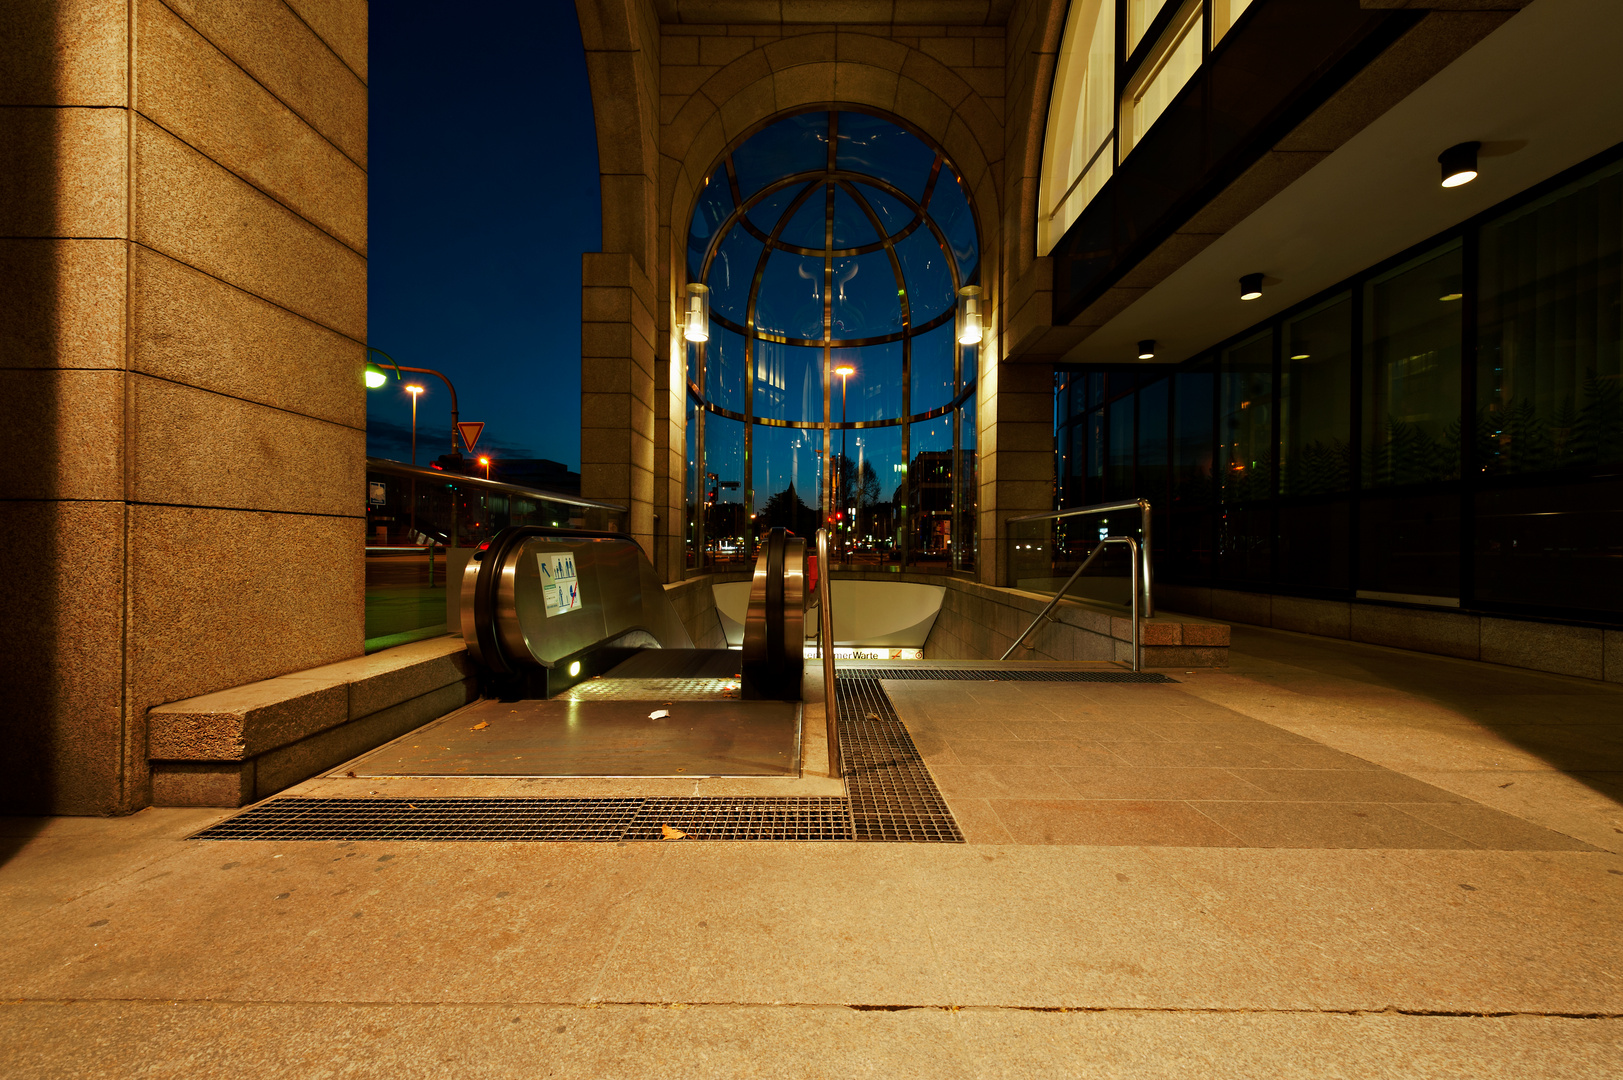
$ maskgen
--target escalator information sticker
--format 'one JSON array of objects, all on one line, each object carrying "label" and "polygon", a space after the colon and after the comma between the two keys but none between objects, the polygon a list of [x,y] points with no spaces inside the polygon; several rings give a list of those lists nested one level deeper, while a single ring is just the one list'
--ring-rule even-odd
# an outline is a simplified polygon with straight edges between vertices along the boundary
[{"label": "escalator information sticker", "polygon": [[572,552],[560,553],[538,553],[537,557],[544,595],[545,613],[549,617],[566,613],[582,606],[576,570]]}]

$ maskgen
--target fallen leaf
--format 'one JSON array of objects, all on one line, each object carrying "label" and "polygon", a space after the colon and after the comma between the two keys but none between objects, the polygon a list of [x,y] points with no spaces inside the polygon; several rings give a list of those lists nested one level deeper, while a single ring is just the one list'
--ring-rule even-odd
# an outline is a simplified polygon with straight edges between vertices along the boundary
[{"label": "fallen leaf", "polygon": [[651,712],[647,717],[651,719],[658,719],[667,717],[671,714],[667,710],[663,709],[659,709]]},{"label": "fallen leaf", "polygon": [[483,721],[473,726],[472,730],[481,730],[489,726],[488,722]]},{"label": "fallen leaf", "polygon": [[865,719],[871,721],[879,721],[881,718],[876,714],[871,712],[866,714]]},{"label": "fallen leaf", "polygon": [[348,770],[345,775],[350,778],[355,778],[357,774],[354,770]]},{"label": "fallen leaf", "polygon": [[664,840],[677,840],[685,838],[688,834],[663,823],[661,827],[662,836]]}]

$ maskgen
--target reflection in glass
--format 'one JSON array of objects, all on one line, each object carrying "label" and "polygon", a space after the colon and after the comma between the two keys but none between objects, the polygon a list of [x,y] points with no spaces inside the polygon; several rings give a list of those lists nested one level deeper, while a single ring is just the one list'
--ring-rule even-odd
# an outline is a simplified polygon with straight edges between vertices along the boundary
[{"label": "reflection in glass", "polygon": [[745,324],[750,286],[764,247],[744,229],[734,228],[723,237],[704,281],[711,286],[711,312],[740,325]]},{"label": "reflection in glass", "polygon": [[756,541],[770,528],[783,527],[800,536],[812,536],[821,523],[820,509],[822,432],[817,429],[753,425],[753,489],[757,507],[754,534]]},{"label": "reflection in glass", "polygon": [[1623,465],[1623,221],[1623,162],[1616,163],[1484,226],[1481,241],[1476,447],[1483,472],[1496,475]]},{"label": "reflection in glass", "polygon": [[899,331],[902,326],[901,292],[888,254],[881,250],[861,255],[834,259],[832,279],[831,330],[834,339],[861,339],[886,335]]},{"label": "reflection in glass", "polygon": [[900,341],[859,348],[839,348],[832,350],[832,364],[836,368],[846,364],[856,369],[847,381],[844,408],[838,398],[841,388],[838,382],[831,384],[831,420],[835,422],[861,422],[895,418],[903,415],[902,347]]},{"label": "reflection in glass", "polygon": [[910,550],[912,561],[945,564],[951,560],[954,496],[953,416],[945,415],[931,421],[911,424],[909,435],[911,457],[906,474]]},{"label": "reflection in glass", "polygon": [[705,384],[707,400],[718,407],[741,413],[745,408],[744,391],[747,373],[744,358],[744,340],[741,335],[721,328],[712,322],[711,337],[703,346],[706,372]]},{"label": "reflection in glass", "polygon": [[797,173],[824,170],[827,162],[828,127],[826,113],[804,113],[775,122],[750,138],[731,155],[742,197],[746,198],[772,182]]},{"label": "reflection in glass", "polygon": [[763,275],[755,313],[757,331],[800,339],[821,341],[824,337],[824,266],[822,258],[798,255],[779,251],[769,258]]},{"label": "reflection in glass", "polygon": [[949,322],[914,339],[911,348],[911,414],[917,415],[948,405],[955,394],[954,377],[954,353],[955,345],[953,324]]},{"label": "reflection in glass", "polygon": [[832,451],[835,464],[836,510],[842,515],[838,520],[846,557],[858,563],[886,563],[899,553],[899,527],[905,496],[905,477],[901,447],[902,427],[896,426],[835,432]]},{"label": "reflection in glass", "polygon": [[724,169],[719,169],[706,182],[698,197],[694,212],[694,223],[689,235],[687,258],[689,280],[699,281],[705,254],[711,239],[730,214],[734,205]]},{"label": "reflection in glass", "polygon": [[823,348],[788,345],[757,339],[755,346],[755,375],[753,413],[756,417],[792,421],[815,421],[821,419],[823,408],[822,376]]},{"label": "reflection in glass", "polygon": [[1345,294],[1284,323],[1281,386],[1281,491],[1286,496],[1311,495],[1348,490],[1351,479],[1351,366],[1352,304],[1350,295]]},{"label": "reflection in glass", "polygon": [[1370,488],[1433,482],[1458,477],[1460,453],[1460,244],[1456,241],[1372,280],[1365,287],[1365,351],[1362,412],[1363,487]]},{"label": "reflection in glass", "polygon": [[1273,408],[1272,369],[1272,333],[1266,332],[1224,352],[1222,364],[1219,459],[1223,500],[1262,500],[1273,494],[1272,412]]},{"label": "reflection in glass", "polygon": [[953,308],[956,292],[947,255],[930,230],[921,228],[896,245],[896,252],[908,285],[907,291],[910,321],[916,328]]},{"label": "reflection in glass", "polygon": [[712,413],[704,419],[704,469],[698,479],[703,508],[702,518],[706,557],[725,560],[747,556],[748,533],[745,515],[745,425],[741,422]]},{"label": "reflection in glass", "polygon": [[919,139],[890,122],[867,114],[845,112],[840,114],[838,125],[837,168],[864,173],[888,182],[916,201],[921,201],[935,161],[936,153]]}]

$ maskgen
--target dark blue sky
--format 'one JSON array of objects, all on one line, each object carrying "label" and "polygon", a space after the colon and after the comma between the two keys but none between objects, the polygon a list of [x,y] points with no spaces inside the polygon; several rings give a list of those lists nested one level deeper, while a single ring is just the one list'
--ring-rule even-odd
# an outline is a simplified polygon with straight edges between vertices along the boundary
[{"label": "dark blue sky", "polygon": [[[457,388],[461,419],[487,422],[479,447],[502,457],[546,457],[578,469],[580,416],[580,253],[600,248],[601,232],[596,139],[581,36],[573,4],[565,0],[502,0],[465,9],[419,0],[391,0],[371,13],[369,342],[405,365],[439,369]],[[369,392],[368,454],[406,461],[409,454],[410,399],[392,378],[386,387]],[[426,376],[418,421],[419,464],[449,450],[449,400],[440,381]]]}]

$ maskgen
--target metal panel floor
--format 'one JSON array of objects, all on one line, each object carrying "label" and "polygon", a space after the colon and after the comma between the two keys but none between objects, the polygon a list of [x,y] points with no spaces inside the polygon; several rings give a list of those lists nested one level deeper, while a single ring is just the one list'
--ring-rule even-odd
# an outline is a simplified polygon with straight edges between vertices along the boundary
[{"label": "metal panel floor", "polygon": [[[559,777],[573,776],[698,777],[795,776],[799,772],[801,705],[789,702],[738,700],[717,695],[703,702],[672,696],[632,701],[596,698],[478,702],[366,755],[355,765],[356,776]],[[670,714],[653,719],[655,711]]]}]

